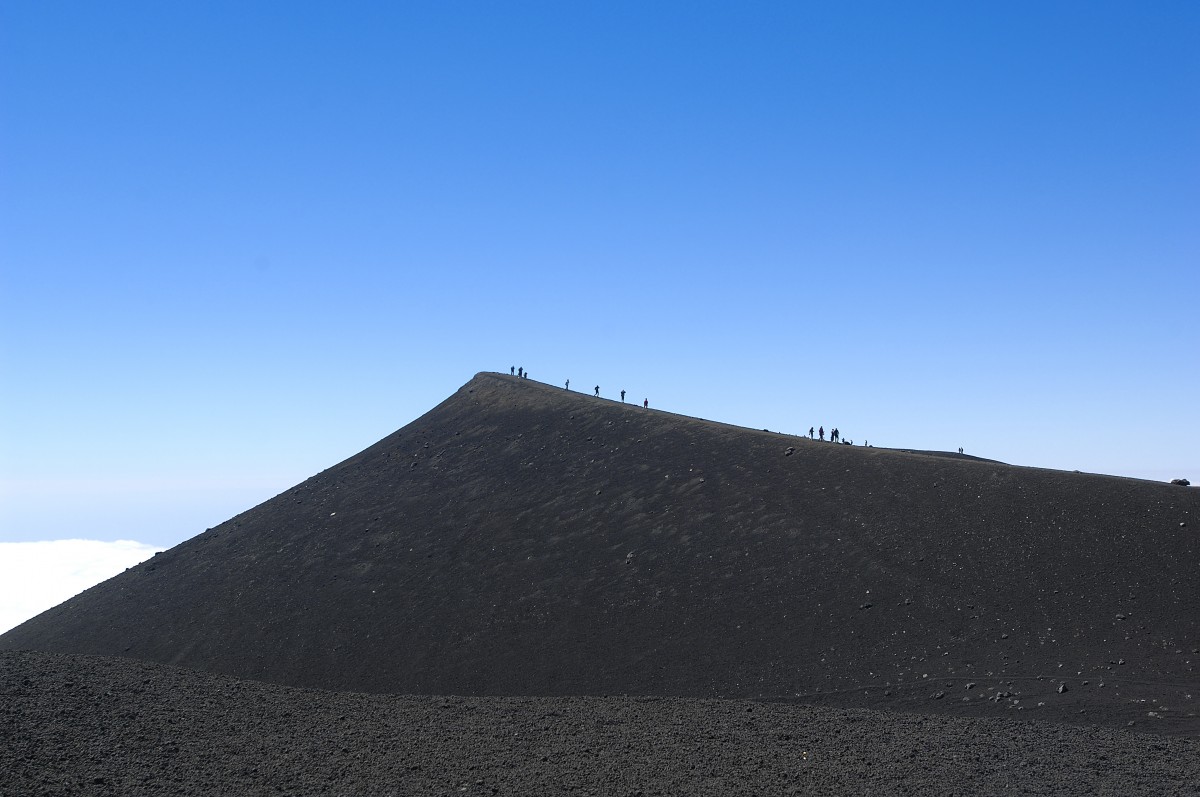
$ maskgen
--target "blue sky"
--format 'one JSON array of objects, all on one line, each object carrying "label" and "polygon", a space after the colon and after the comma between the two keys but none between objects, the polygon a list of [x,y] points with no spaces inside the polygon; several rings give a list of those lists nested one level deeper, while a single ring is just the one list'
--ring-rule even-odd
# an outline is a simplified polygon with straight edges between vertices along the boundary
[{"label": "blue sky", "polygon": [[534,379],[629,393],[658,407],[747,426],[797,432],[819,424],[880,446],[956,449],[1017,464],[1200,482],[1200,425],[1196,422],[1200,223],[1200,5],[1191,2],[837,3],[16,3],[0,5],[0,543],[75,538],[171,546],[347,457],[422,414],[479,371],[529,367]]}]

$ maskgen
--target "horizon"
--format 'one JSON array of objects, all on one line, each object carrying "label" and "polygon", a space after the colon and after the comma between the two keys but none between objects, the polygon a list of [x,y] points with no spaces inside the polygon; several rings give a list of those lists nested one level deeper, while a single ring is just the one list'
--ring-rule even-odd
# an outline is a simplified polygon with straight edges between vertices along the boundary
[{"label": "horizon", "polygon": [[[228,513],[173,541],[155,543],[162,549],[182,542],[259,504],[366,449],[416,420],[480,375],[510,376],[505,370],[480,370],[398,426],[373,439],[345,446],[334,458],[292,477],[245,479],[215,477],[181,478],[133,481],[120,479],[96,478],[80,480],[70,486],[78,493],[99,501],[109,491],[129,490],[136,493],[166,493],[176,502],[179,495],[193,491],[221,493]],[[969,450],[964,445],[962,454],[1014,467],[1050,470],[1169,483],[1174,479],[1187,477],[1180,474],[1166,479],[1160,476],[1174,471],[1153,468],[1148,476],[1135,472],[1111,472],[1035,462],[1016,462],[1000,459],[987,451]],[[650,409],[693,420],[719,423],[744,429],[808,439],[807,429],[789,427],[786,423],[762,426],[746,416],[738,419],[690,414],[684,409],[651,404]],[[902,452],[935,453],[957,453],[957,447],[946,445],[940,448],[926,444],[919,439],[893,443],[873,442],[860,431],[858,438],[851,438],[846,429],[840,429],[841,439],[838,444]],[[5,487],[21,489],[24,497],[37,496],[41,485],[34,480],[23,484],[10,479]],[[599,400],[635,405],[641,403],[628,390],[625,403],[620,400],[619,388],[608,394],[602,390]],[[19,537],[0,541],[22,543],[90,538],[69,535],[62,538],[27,539]],[[518,382],[532,382],[552,390],[564,390],[564,385],[528,377]],[[569,391],[588,398],[594,397],[590,388],[578,389],[580,384],[592,384],[588,379],[574,384]],[[827,436],[838,425],[814,421],[813,427],[823,427]],[[162,511],[162,507],[148,500],[145,512]],[[200,502],[200,510],[211,510],[216,503]],[[176,504],[172,505],[176,511],[196,509]],[[130,540],[113,538],[112,542],[126,542]]]},{"label": "horizon", "polygon": [[1200,106],[1200,6],[1175,0],[1144,7],[1062,1],[980,8],[945,2],[824,8],[786,4],[645,4],[396,7],[382,2],[272,7],[217,2],[194,8],[138,3],[111,10],[8,3],[0,16],[0,498],[0,543],[84,539],[170,548],[350,456],[430,410],[477,371],[529,367],[533,381],[621,390],[677,414],[790,433],[821,425],[878,447],[957,451],[1021,466],[1200,483],[1200,428],[1186,404],[1200,380],[1186,353],[1200,337],[1194,302],[1200,294]]}]

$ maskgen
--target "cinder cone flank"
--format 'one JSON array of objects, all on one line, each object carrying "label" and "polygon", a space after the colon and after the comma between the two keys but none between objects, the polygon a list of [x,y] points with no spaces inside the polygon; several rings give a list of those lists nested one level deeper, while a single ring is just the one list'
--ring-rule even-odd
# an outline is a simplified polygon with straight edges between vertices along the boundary
[{"label": "cinder cone flank", "polygon": [[500,375],[480,374],[426,415],[346,461],[0,636],[0,647],[132,657],[290,685],[355,691],[491,695],[651,695],[755,697],[963,712],[1017,710],[1023,694],[1071,709],[1105,697],[1096,684],[1117,678],[1200,695],[1200,554],[1200,492],[1171,485],[824,443],[662,413]]}]

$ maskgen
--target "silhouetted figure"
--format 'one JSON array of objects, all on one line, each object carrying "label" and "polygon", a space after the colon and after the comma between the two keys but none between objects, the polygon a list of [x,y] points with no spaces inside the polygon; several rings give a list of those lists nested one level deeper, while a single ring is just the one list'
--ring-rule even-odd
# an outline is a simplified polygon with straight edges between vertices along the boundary
[{"label": "silhouetted figure", "polygon": [[524,378],[527,379],[529,378],[529,374],[527,370],[524,375]]},{"label": "silhouetted figure", "polygon": [[648,398],[645,398],[643,404],[644,408],[648,408]]},{"label": "silhouetted figure", "polygon": [[830,438],[831,442],[838,442],[840,437],[839,429],[835,428],[831,431]]},{"label": "silhouetted figure", "polygon": [[568,378],[565,383],[565,390],[569,391],[569,387],[570,381]]},{"label": "silhouetted figure", "polygon": [[524,371],[523,366],[522,368],[518,368],[517,374],[518,378],[523,378],[524,376]]},{"label": "silhouetted figure", "polygon": [[963,455],[964,451],[963,447],[959,447],[958,449],[958,453]]},{"label": "silhouetted figure", "polygon": [[620,390],[620,395],[622,403],[626,402],[625,401],[626,390]]},{"label": "silhouetted figure", "polygon": [[810,438],[811,439],[815,439],[815,431],[813,427],[810,427],[810,429],[808,433]]},{"label": "silhouetted figure", "polygon": [[820,427],[818,431],[819,439],[823,441],[824,440],[824,436],[825,434],[823,426],[821,427]]},{"label": "silhouetted figure", "polygon": [[510,366],[510,375],[515,375],[516,370],[515,366]]},{"label": "silhouetted figure", "polygon": [[600,388],[597,384],[594,389],[596,398],[597,397],[599,397],[600,393],[599,394]]}]

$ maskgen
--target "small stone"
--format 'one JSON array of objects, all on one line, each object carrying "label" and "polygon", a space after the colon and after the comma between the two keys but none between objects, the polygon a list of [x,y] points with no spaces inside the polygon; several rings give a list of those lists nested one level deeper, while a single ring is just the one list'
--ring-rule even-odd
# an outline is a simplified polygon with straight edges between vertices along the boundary
[{"label": "small stone", "polygon": [[1069,690],[1065,683],[1059,685],[1057,690],[1060,695],[1069,691]]},{"label": "small stone", "polygon": [[945,692],[943,691],[938,691],[933,696],[935,700],[939,700],[945,697]]},{"label": "small stone", "polygon": [[973,682],[968,682],[965,686],[966,691],[967,690],[971,690],[977,685]]}]

